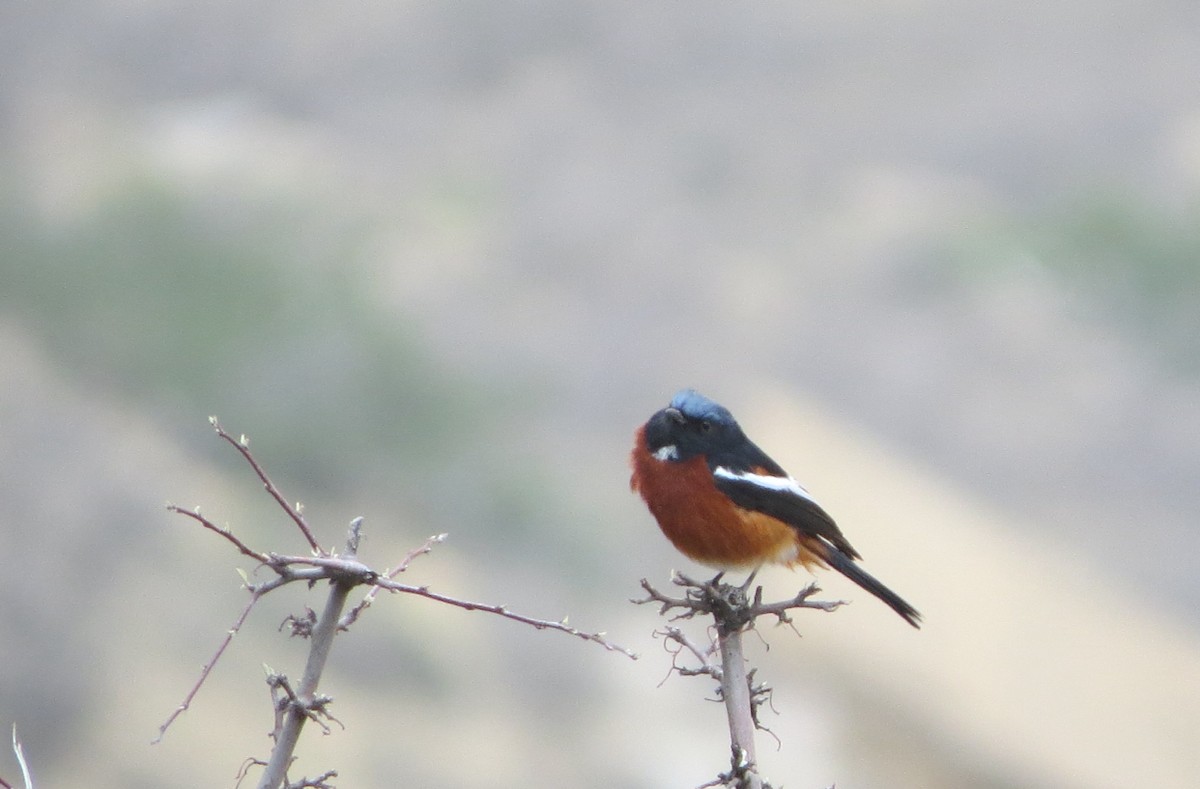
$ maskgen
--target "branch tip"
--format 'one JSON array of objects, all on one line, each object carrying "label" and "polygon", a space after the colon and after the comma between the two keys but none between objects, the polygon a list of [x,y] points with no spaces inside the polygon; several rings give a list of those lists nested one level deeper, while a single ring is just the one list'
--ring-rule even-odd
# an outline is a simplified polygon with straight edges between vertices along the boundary
[{"label": "branch tip", "polygon": [[[842,601],[819,601],[809,599],[821,590],[812,582],[788,600],[763,603],[763,586],[758,586],[750,593],[753,575],[741,587],[722,582],[722,573],[709,581],[698,582],[675,570],[670,576],[672,584],[684,588],[683,594],[678,598],[663,594],[644,578],[639,582],[647,597],[631,601],[637,604],[658,603],[661,616],[678,609],[668,621],[692,618],[699,614],[712,615],[714,624],[707,630],[711,639],[707,648],[696,646],[679,628],[668,626],[654,634],[664,638],[664,648],[673,657],[669,672],[687,676],[708,675],[720,682],[717,695],[726,707],[731,739],[730,771],[703,785],[747,789],[769,789],[769,785],[756,770],[753,733],[764,730],[778,742],[778,737],[758,719],[760,706],[772,703],[772,688],[755,680],[756,671],[747,665],[742,650],[742,633],[754,629],[758,616],[771,615],[796,629],[788,612],[799,607],[831,611],[842,605]],[[680,654],[689,651],[698,663],[696,668],[680,665]],[[720,650],[719,666],[715,655]]]}]

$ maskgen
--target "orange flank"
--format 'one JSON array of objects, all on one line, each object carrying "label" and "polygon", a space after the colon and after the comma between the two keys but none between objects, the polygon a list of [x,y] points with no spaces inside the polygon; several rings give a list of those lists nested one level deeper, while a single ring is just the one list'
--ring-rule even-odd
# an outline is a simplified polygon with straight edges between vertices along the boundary
[{"label": "orange flank", "polygon": [[631,460],[633,468],[630,487],[640,493],[666,536],[679,551],[697,562],[719,569],[752,569],[767,563],[826,567],[827,547],[817,538],[804,539],[798,530],[771,516],[736,506],[717,489],[704,457],[698,456],[679,462],[669,462],[657,459],[648,450],[643,430],[638,430]]}]

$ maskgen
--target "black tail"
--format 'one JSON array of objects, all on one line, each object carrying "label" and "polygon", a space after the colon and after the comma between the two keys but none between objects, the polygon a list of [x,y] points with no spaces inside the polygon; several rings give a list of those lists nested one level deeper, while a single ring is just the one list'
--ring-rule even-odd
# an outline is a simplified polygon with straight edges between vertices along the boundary
[{"label": "black tail", "polygon": [[828,562],[833,568],[882,601],[914,627],[919,629],[921,616],[918,611],[883,584],[864,570],[851,559],[836,548],[830,548]]}]

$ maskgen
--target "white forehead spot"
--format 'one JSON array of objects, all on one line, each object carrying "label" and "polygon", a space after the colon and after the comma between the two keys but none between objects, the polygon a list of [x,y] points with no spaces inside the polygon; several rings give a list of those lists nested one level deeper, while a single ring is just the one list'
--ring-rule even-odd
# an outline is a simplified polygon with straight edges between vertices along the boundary
[{"label": "white forehead spot", "polygon": [[667,445],[655,451],[653,455],[657,460],[661,461],[678,460],[678,451],[676,445]]}]

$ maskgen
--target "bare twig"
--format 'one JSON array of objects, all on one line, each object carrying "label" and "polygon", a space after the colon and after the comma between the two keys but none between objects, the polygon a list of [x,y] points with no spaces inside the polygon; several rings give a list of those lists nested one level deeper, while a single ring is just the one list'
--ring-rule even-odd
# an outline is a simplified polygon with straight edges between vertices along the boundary
[{"label": "bare twig", "polygon": [[420,556],[431,553],[434,546],[443,542],[447,539],[448,535],[445,532],[440,534],[433,535],[426,539],[422,545],[409,551],[403,558],[397,567],[387,572],[384,577],[393,578],[400,573],[405,572],[414,560]]},{"label": "bare twig", "polygon": [[251,610],[264,593],[256,590],[232,627],[228,629],[218,648],[208,662],[203,666],[199,678],[186,695],[184,699],[159,728],[157,736],[152,740],[152,745],[161,742],[166,731],[181,714],[187,710],[215,666],[246,620]]},{"label": "bare twig", "polygon": [[227,528],[218,526],[200,513],[199,508],[188,510],[173,504],[167,504],[167,510],[195,520],[203,526],[231,542],[244,555],[265,564],[269,561],[267,556],[250,548],[238,538]]},{"label": "bare twig", "polygon": [[[643,578],[639,583],[647,593],[647,597],[643,599],[631,598],[631,602],[641,605],[656,602],[661,606],[659,611],[660,616],[675,608],[682,608],[684,612],[675,616],[670,621],[675,621],[679,619],[689,619],[700,613],[711,613],[702,603],[702,600],[693,601],[690,597],[678,598],[669,597],[652,586],[647,579]],[[676,575],[672,577],[673,582],[681,576]]]},{"label": "bare twig", "polygon": [[[715,642],[711,642],[707,648],[702,648],[688,637],[681,629],[671,626],[667,626],[653,634],[664,637],[664,647],[672,656],[672,666],[660,684],[660,688],[674,672],[684,676],[692,676],[707,674],[720,682],[722,668],[711,660],[717,649]],[[691,668],[680,663],[679,657],[685,650],[691,653],[699,663],[699,667]]]},{"label": "bare twig", "polygon": [[304,789],[307,787],[314,789],[334,789],[334,784],[328,783],[329,779],[337,777],[337,770],[329,770],[328,772],[324,772],[315,778],[302,778],[298,781],[287,784],[287,789]]},{"label": "bare twig", "polygon": [[754,603],[749,614],[754,618],[765,615],[773,615],[777,617],[779,623],[791,624],[793,620],[788,616],[787,612],[792,609],[803,608],[819,610],[830,612],[845,604],[845,601],[816,601],[808,599],[813,595],[818,593],[822,590],[813,582],[798,592],[794,598],[773,603],[761,603],[761,587],[759,587]]},{"label": "bare twig", "polygon": [[237,781],[235,785],[235,789],[239,789],[242,782],[248,774],[251,767],[260,766],[266,766],[266,762],[253,757],[249,757],[243,761],[236,775]]},{"label": "bare twig", "polygon": [[337,771],[331,770],[313,779],[303,778],[300,781],[287,784],[286,789],[303,789],[310,786],[313,789],[333,789],[333,785],[327,783],[327,780],[338,775]]},{"label": "bare twig", "polygon": [[773,688],[765,683],[755,683],[757,668],[752,668],[747,673],[747,682],[749,686],[751,710],[755,730],[765,732],[775,741],[777,749],[782,747],[782,742],[773,730],[763,724],[759,712],[764,704],[770,706],[773,712],[778,714],[773,705]]},{"label": "bare twig", "polygon": [[389,591],[416,595],[471,611],[481,611],[498,615],[519,622],[530,625],[539,630],[547,629],[560,631],[579,638],[599,644],[607,650],[621,653],[633,659],[638,659],[638,654],[607,640],[605,632],[593,633],[585,632],[567,624],[567,619],[555,621],[536,618],[514,612],[502,605],[486,604],[457,598],[431,591],[427,586],[415,586],[403,584],[379,577],[375,582],[376,586]]},{"label": "bare twig", "polygon": [[291,505],[284,497],[249,450],[249,442],[245,435],[236,440],[222,428],[216,416],[211,416],[209,420],[218,436],[235,448],[251,466],[266,490],[298,527],[309,544],[314,553],[321,554],[325,553],[317,541],[312,531],[300,511],[300,507]]}]

